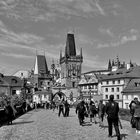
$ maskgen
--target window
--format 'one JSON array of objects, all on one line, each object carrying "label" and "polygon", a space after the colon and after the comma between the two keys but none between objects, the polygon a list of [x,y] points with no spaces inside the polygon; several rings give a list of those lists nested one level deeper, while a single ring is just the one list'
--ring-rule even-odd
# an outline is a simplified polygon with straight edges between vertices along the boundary
[{"label": "window", "polygon": [[113,84],[115,84],[115,81],[113,81]]},{"label": "window", "polygon": [[43,85],[43,81],[41,81],[40,83],[41,87]]},{"label": "window", "polygon": [[108,99],[108,95],[105,95],[105,99]]},{"label": "window", "polygon": [[108,92],[108,88],[105,88],[105,92]]},{"label": "window", "polygon": [[127,103],[125,103],[126,109],[129,109],[129,104]]},{"label": "window", "polygon": [[109,81],[107,81],[106,84],[109,84]]},{"label": "window", "polygon": [[114,92],[114,88],[111,88],[111,91]]},{"label": "window", "polygon": [[117,99],[119,99],[119,95],[117,95]]},{"label": "window", "polygon": [[16,94],[16,90],[12,90],[12,95],[15,95]]},{"label": "window", "polygon": [[75,82],[72,82],[72,86],[74,89],[75,85]]},{"label": "window", "polygon": [[119,92],[120,91],[118,86],[117,88],[117,92]]},{"label": "window", "polygon": [[118,80],[118,84],[120,84],[120,80]]},{"label": "window", "polygon": [[11,82],[13,83],[17,83],[17,80],[16,79],[12,79]]}]

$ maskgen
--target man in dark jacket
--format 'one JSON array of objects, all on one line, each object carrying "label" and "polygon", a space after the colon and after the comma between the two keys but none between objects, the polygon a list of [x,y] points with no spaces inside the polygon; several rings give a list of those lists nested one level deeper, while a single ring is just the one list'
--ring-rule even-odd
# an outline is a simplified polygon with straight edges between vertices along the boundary
[{"label": "man in dark jacket", "polygon": [[59,106],[59,110],[58,115],[60,118],[61,111],[64,117],[64,99],[60,101]]},{"label": "man in dark jacket", "polygon": [[78,113],[79,124],[82,125],[84,122],[84,115],[86,110],[84,101],[82,101],[79,103],[78,104],[76,108],[76,115]]},{"label": "man in dark jacket", "polygon": [[119,118],[118,114],[119,112],[119,108],[118,103],[114,101],[114,95],[110,95],[110,100],[109,101],[106,105],[106,110],[108,125],[108,129],[109,135],[107,136],[112,137],[112,126],[113,124],[116,132],[117,138],[117,140],[121,140],[120,135],[119,127],[118,124]]},{"label": "man in dark jacket", "polygon": [[65,114],[64,112],[65,117],[68,117],[69,116],[70,106],[70,105],[67,100],[66,100],[64,104],[65,108]]}]

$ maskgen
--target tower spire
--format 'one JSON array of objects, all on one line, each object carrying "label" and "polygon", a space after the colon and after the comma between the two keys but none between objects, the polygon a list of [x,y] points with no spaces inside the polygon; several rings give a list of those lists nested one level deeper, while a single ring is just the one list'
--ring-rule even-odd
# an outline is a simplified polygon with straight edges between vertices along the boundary
[{"label": "tower spire", "polygon": [[67,57],[72,56],[76,56],[75,40],[74,35],[73,33],[72,33],[67,33],[67,37],[65,51],[65,56]]},{"label": "tower spire", "polygon": [[62,50],[60,50],[60,61],[62,57]]},{"label": "tower spire", "polygon": [[108,69],[110,72],[112,68],[110,59],[109,58]]},{"label": "tower spire", "polygon": [[83,57],[82,50],[82,49],[81,47],[80,53],[81,59]]}]

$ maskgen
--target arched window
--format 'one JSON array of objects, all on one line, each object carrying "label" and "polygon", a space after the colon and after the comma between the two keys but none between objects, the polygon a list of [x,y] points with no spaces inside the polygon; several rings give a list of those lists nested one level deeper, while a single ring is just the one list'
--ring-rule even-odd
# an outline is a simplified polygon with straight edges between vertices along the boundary
[{"label": "arched window", "polygon": [[17,83],[17,79],[12,79],[11,82],[13,83]]}]

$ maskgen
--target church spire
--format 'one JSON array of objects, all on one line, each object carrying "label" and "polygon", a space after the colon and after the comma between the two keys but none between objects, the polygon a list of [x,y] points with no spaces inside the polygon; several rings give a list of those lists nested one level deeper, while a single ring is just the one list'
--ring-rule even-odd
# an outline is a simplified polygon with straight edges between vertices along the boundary
[{"label": "church spire", "polygon": [[112,68],[110,59],[109,58],[108,69],[110,72]]}]

